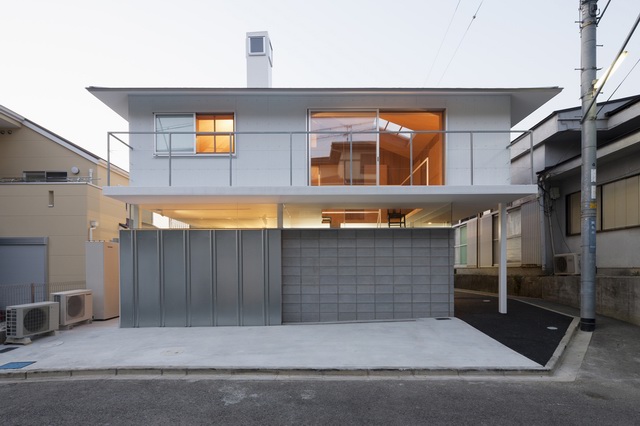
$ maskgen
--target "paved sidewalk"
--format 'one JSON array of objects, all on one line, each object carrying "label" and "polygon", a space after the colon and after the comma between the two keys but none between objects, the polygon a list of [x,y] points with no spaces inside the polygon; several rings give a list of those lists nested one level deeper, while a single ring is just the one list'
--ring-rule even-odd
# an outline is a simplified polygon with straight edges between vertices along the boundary
[{"label": "paved sidewalk", "polygon": [[[32,344],[26,346],[4,345],[0,349],[17,348],[0,354],[0,379],[14,379],[53,376],[149,374],[215,374],[244,373],[369,375],[402,374],[424,375],[497,374],[549,374],[556,365],[573,332],[576,322],[545,309],[514,301],[509,302],[511,314],[501,316],[489,308],[493,296],[457,294],[460,299],[482,304],[482,309],[477,308],[473,327],[459,318],[428,319],[386,322],[290,325],[263,327],[139,328],[119,329],[118,319],[79,325],[69,330],[58,331],[56,335],[34,338]],[[505,324],[508,330],[521,330],[522,342],[545,346],[544,356],[526,356],[507,346]],[[548,323],[553,329],[544,328],[544,332],[555,337],[542,342],[532,330]],[[2,365],[17,366],[21,363],[32,363],[19,368],[2,369]]]}]

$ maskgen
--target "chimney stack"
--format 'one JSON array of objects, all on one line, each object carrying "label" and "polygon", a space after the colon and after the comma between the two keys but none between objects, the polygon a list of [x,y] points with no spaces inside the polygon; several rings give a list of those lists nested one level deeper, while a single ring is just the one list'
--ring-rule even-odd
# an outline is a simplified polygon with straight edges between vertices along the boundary
[{"label": "chimney stack", "polygon": [[273,51],[268,32],[263,31],[261,32],[251,32],[247,33],[246,52],[247,50],[247,87],[252,88],[271,88],[271,81],[273,61]]}]

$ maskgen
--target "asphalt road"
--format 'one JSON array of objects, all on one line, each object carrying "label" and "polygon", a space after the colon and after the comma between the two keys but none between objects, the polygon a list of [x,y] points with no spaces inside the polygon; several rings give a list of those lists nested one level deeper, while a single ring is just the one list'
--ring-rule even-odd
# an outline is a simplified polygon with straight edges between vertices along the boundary
[{"label": "asphalt road", "polygon": [[638,386],[623,383],[491,382],[434,381],[237,381],[203,380],[191,382],[184,380],[131,380],[73,381],[59,382],[33,382],[0,386],[3,425],[33,424],[68,425],[72,424],[119,425],[233,424],[244,425],[343,425],[347,424],[388,425],[445,424],[467,425],[496,424],[628,425],[637,424],[640,414]]}]

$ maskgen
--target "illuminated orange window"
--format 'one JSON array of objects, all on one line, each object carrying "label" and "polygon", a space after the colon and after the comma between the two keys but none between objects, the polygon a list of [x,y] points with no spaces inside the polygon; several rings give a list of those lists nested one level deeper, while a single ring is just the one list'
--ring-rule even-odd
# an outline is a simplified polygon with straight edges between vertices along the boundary
[{"label": "illuminated orange window", "polygon": [[[231,153],[235,152],[234,137],[232,133],[234,130],[234,114],[196,114],[196,121],[196,153],[209,154]],[[202,133],[213,133],[213,132],[222,134],[199,134]]]}]

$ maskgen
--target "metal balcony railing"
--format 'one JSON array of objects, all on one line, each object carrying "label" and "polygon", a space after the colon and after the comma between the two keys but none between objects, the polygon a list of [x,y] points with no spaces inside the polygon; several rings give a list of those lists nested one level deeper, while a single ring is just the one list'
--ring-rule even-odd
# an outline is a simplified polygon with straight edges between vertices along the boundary
[{"label": "metal balcony railing", "polygon": [[[107,132],[107,186],[111,186],[111,169],[113,153],[113,141],[125,148],[125,158],[120,160],[128,163],[130,154],[137,150],[143,150],[153,157],[166,159],[166,184],[171,187],[174,183],[175,163],[177,159],[188,157],[228,158],[228,186],[238,185],[234,180],[234,173],[248,145],[257,138],[266,138],[265,144],[269,144],[287,158],[284,169],[288,169],[289,177],[288,186],[294,186],[294,171],[304,170],[306,186],[313,186],[311,178],[312,157],[313,153],[312,140],[319,137],[340,137],[343,144],[348,147],[343,151],[349,154],[345,163],[345,174],[350,177],[344,181],[344,185],[354,185],[354,169],[359,166],[353,154],[365,137],[376,144],[376,174],[375,185],[380,185],[380,136],[385,135],[402,136],[406,141],[409,158],[410,171],[400,185],[415,186],[414,175],[416,171],[413,157],[415,137],[426,134],[439,134],[443,140],[446,148],[443,155],[451,155],[455,151],[464,152],[466,157],[465,162],[469,170],[468,185],[476,184],[474,176],[478,166],[477,159],[480,150],[484,149],[482,145],[493,135],[499,135],[511,141],[514,135],[518,136],[527,135],[530,145],[517,155],[529,154],[528,170],[522,172],[528,174],[531,185],[536,183],[533,161],[533,141],[531,132],[522,130],[436,131],[363,131],[339,132],[333,131],[300,131],[282,132],[276,131],[254,132]],[[197,136],[222,136],[230,139],[232,148],[228,153],[205,154],[193,152],[186,153],[183,149],[175,149],[173,140],[186,135],[193,135],[194,143]],[[160,151],[156,150],[157,136],[162,136],[167,143],[167,148]],[[513,143],[506,143],[501,149],[508,151],[514,148]],[[513,157],[507,152],[506,158]],[[260,150],[265,151],[263,144]]]}]

